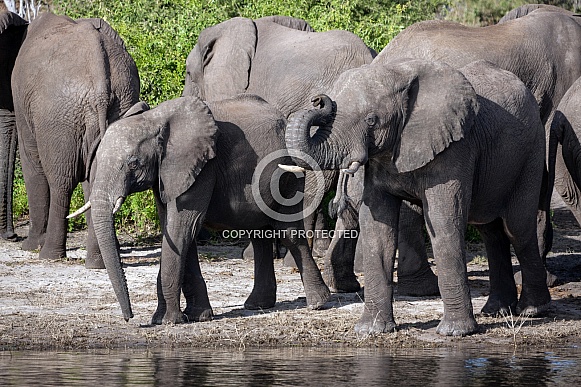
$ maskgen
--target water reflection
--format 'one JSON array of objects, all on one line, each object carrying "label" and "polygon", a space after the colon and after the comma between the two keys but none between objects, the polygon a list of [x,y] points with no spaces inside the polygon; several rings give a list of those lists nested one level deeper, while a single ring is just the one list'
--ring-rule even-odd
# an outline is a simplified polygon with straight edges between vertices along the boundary
[{"label": "water reflection", "polygon": [[0,385],[89,386],[93,384],[105,386],[188,386],[225,386],[336,385],[431,385],[438,386],[535,385],[539,386],[566,383],[577,385],[581,382],[581,350],[575,346],[552,351],[521,353],[504,352],[488,353],[478,348],[458,350],[440,349],[396,351],[361,349],[297,349],[212,351],[195,349],[167,351],[52,352],[0,352]]}]

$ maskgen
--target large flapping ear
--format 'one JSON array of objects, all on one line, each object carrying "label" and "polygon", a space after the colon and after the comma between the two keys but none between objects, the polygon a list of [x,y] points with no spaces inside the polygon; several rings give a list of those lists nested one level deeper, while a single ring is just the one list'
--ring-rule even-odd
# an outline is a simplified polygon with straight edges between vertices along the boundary
[{"label": "large flapping ear", "polygon": [[198,97],[181,97],[176,99],[164,102],[146,114],[151,114],[155,120],[161,123],[160,139],[163,149],[159,163],[159,184],[161,200],[165,203],[173,200],[191,187],[199,173],[209,160],[216,156],[216,141],[218,134],[218,128],[208,107]]},{"label": "large flapping ear", "polygon": [[203,91],[201,96],[204,100],[213,101],[229,98],[246,91],[248,86],[251,63],[255,52],[257,36],[255,24],[251,19],[237,17],[205,29],[200,33],[197,44],[188,57],[187,67],[193,82],[200,83],[196,86]]},{"label": "large flapping ear", "polygon": [[273,22],[286,27],[300,31],[313,32],[315,31],[305,20],[288,16],[276,15],[268,16],[260,18],[255,20],[255,22],[267,21],[268,22]]},{"label": "large flapping ear", "polygon": [[394,150],[393,159],[396,169],[400,172],[408,172],[423,167],[438,154],[446,149],[452,142],[461,140],[469,133],[474,123],[478,110],[477,96],[472,86],[461,73],[450,66],[439,62],[430,62],[423,60],[402,60],[387,66],[399,74],[403,75],[401,80],[405,85],[402,89],[406,100],[403,124],[399,138]]}]

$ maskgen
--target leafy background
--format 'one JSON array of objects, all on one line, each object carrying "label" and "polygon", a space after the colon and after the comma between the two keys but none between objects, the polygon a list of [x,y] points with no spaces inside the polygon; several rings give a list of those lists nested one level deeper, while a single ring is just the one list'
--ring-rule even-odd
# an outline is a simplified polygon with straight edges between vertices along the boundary
[{"label": "leafy background", "polygon": [[[456,21],[469,25],[482,26],[495,23],[509,10],[531,1],[515,0],[476,0],[472,1],[440,0],[395,1],[387,0],[241,0],[142,0],[130,1],[108,0],[53,0],[48,4],[53,12],[74,18],[89,17],[100,17],[106,20],[122,37],[139,70],[141,82],[141,98],[153,107],[166,100],[180,96],[183,88],[186,57],[195,44],[199,33],[205,28],[236,16],[255,18],[271,15],[286,15],[305,19],[317,31],[336,29],[349,30],[360,36],[366,44],[379,52],[392,38],[409,25],[422,20],[438,18]],[[118,223],[127,231],[143,234],[156,233],[159,227],[152,192],[148,191],[130,196],[117,216]],[[14,200],[14,217],[25,217],[28,209],[22,175],[19,169],[16,173]],[[558,5],[571,10],[579,9],[581,1],[544,1],[544,3]],[[79,208],[84,202],[82,191],[79,185],[73,196],[71,208]],[[69,230],[85,227],[84,216],[69,223]]]}]

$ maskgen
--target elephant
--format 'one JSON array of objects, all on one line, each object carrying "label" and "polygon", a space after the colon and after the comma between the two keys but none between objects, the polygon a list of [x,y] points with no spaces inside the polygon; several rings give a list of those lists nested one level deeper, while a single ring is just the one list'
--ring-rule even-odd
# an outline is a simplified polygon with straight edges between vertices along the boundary
[{"label": "elephant", "polygon": [[[199,264],[195,238],[202,224],[214,229],[250,230],[254,253],[254,288],[245,303],[247,310],[273,307],[276,300],[276,284],[272,251],[273,237],[280,237],[296,261],[303,281],[308,306],[315,309],[324,306],[330,293],[311,254],[307,239],[297,231],[305,229],[301,215],[303,207],[301,200],[277,201],[277,189],[271,190],[273,178],[278,183],[278,196],[293,199],[304,187],[304,179],[281,171],[273,161],[291,162],[285,147],[284,132],[286,120],[279,111],[259,97],[245,94],[233,98],[206,104],[196,96],[182,97],[164,102],[153,108],[117,121],[110,126],[102,139],[96,155],[97,168],[89,203],[93,211],[93,225],[102,255],[125,320],[133,316],[126,283],[115,239],[113,215],[129,194],[153,187],[163,235],[160,269],[157,282],[158,305],[152,319],[153,324],[210,320],[213,314]],[[183,314],[180,309],[180,292],[185,296],[187,304]],[[264,210],[264,204],[271,210]]]},{"label": "elephant", "polygon": [[[67,219],[72,191],[82,181],[85,198],[89,197],[95,151],[108,125],[116,120],[139,100],[140,83],[137,67],[116,32],[103,19],[73,19],[44,12],[29,25],[12,73],[12,88],[21,161],[29,205],[30,224],[28,237],[21,243],[24,250],[40,250],[39,257],[43,259],[58,259],[66,256]],[[88,228],[86,268],[105,268],[92,230],[90,212],[87,216]]]},{"label": "elephant", "polygon": [[[255,20],[237,17],[207,28],[202,31],[186,62],[186,77],[183,96],[197,95],[204,100],[214,101],[245,93],[255,94],[263,98],[283,113],[287,117],[295,111],[309,106],[308,97],[326,91],[343,71],[370,63],[376,55],[375,51],[367,46],[360,38],[351,32],[338,30],[315,33],[305,20],[284,16],[269,16]],[[357,291],[360,286],[353,272],[354,245],[351,240],[338,240],[339,246],[334,250],[340,257],[331,257],[327,254],[325,260],[325,280],[334,291]],[[305,225],[307,230],[319,229],[322,217],[320,209],[315,215],[307,217]],[[310,198],[317,195],[312,191],[316,184],[312,183],[313,178],[307,173],[307,188],[305,204],[310,206]],[[326,172],[326,191],[332,189],[337,178],[336,172]],[[343,256],[347,257],[348,263],[330,271],[332,261],[343,261]],[[324,250],[315,240],[313,247],[318,251]]]},{"label": "elephant", "polygon": [[[438,274],[438,283],[444,306],[444,315],[437,328],[438,334],[460,336],[476,332],[478,328],[473,312],[466,270],[465,236],[467,223],[475,224],[481,232],[487,251],[490,270],[490,295],[483,309],[485,313],[511,312],[537,314],[545,311],[550,302],[545,270],[537,244],[537,210],[546,208],[550,185],[543,177],[545,166],[545,133],[535,98],[522,82],[513,74],[485,61],[477,61],[458,70],[442,62],[414,59],[383,61],[381,52],[372,64],[343,73],[328,94],[315,97],[314,108],[300,111],[291,116],[287,125],[286,142],[289,151],[307,153],[324,169],[343,169],[349,175],[365,164],[363,199],[359,213],[361,233],[358,247],[363,253],[365,282],[365,308],[354,329],[359,334],[388,332],[396,329],[393,314],[393,269],[397,246],[400,202],[405,199],[423,208],[426,228],[432,243]],[[522,292],[519,299],[511,268],[510,245],[514,248],[523,272]],[[319,126],[311,138],[310,130],[312,126]],[[298,166],[309,168],[295,157]]]},{"label": "elephant", "polygon": [[16,158],[17,134],[14,113],[14,104],[12,96],[12,87],[11,80],[12,70],[28,25],[27,21],[23,19],[15,13],[7,11],[0,13],[0,138],[0,237],[7,239],[12,239],[16,237],[14,230],[12,208],[12,188]]},{"label": "elephant", "polygon": [[[571,177],[577,186],[581,186],[581,165],[579,162],[579,155],[581,152],[580,137],[581,139],[581,112],[579,107],[581,106],[581,77],[571,87],[565,94],[559,104],[551,122],[551,131],[557,138],[561,145],[562,158],[567,170],[571,171]],[[560,184],[557,179],[554,184]]]}]

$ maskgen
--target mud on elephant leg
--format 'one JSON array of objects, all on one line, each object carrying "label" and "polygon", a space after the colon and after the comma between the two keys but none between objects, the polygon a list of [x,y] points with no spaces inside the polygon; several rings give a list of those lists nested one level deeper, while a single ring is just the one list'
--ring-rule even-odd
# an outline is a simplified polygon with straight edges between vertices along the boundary
[{"label": "mud on elephant leg", "polygon": [[403,200],[400,212],[399,234],[398,239],[397,291],[399,295],[416,296],[435,296],[439,295],[438,278],[433,272],[429,264],[426,249],[426,244],[423,229],[424,220],[421,208]]},{"label": "mud on elephant leg", "polygon": [[254,288],[244,304],[245,309],[254,310],[270,308],[274,306],[276,301],[276,291],[277,287],[274,269],[273,253],[272,249],[273,243],[271,239],[252,238],[252,247],[254,251]]}]

